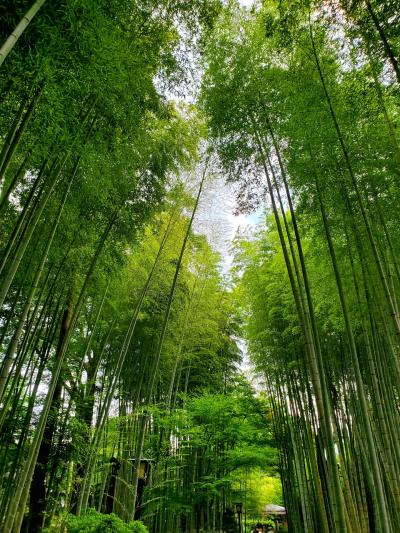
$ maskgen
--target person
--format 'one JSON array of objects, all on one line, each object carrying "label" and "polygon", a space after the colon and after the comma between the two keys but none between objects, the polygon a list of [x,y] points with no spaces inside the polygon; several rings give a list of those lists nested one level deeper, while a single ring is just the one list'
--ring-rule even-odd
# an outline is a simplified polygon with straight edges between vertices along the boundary
[{"label": "person", "polygon": [[253,533],[259,533],[264,531],[263,526],[261,523],[258,523],[255,527]]}]

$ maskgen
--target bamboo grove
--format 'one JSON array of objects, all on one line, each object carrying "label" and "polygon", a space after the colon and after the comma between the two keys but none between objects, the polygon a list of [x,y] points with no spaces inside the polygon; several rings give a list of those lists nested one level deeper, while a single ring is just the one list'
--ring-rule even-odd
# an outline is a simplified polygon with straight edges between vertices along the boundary
[{"label": "bamboo grove", "polygon": [[267,227],[249,240],[238,238],[236,262],[239,301],[247,300],[244,313],[250,350],[258,370],[263,373],[274,407],[276,438],[281,441],[281,468],[284,494],[293,531],[371,531],[394,532],[399,530],[399,364],[398,175],[399,147],[397,138],[399,83],[397,58],[399,49],[398,10],[393,2],[310,2],[264,2],[260,10],[246,11],[236,7],[225,13],[210,40],[208,62],[203,83],[202,101],[209,117],[210,131],[226,174],[237,186],[240,208],[250,208],[268,202]]},{"label": "bamboo grove", "polygon": [[[239,350],[234,339],[240,334],[228,287],[221,273],[220,256],[194,227],[205,191],[212,185],[211,156],[204,147],[205,123],[195,106],[179,101],[179,94],[188,90],[190,62],[183,51],[190,44],[191,53],[198,54],[220,8],[219,3],[137,2],[68,2],[35,2],[28,10],[25,1],[1,4],[1,88],[0,219],[1,273],[0,306],[1,364],[0,381],[1,531],[145,531],[141,518],[155,531],[221,527],[224,512],[240,489],[240,470],[253,468],[274,470],[276,461],[265,407],[238,373]],[[151,459],[151,475],[143,495],[142,458]]]},{"label": "bamboo grove", "polygon": [[[399,532],[400,528],[400,362],[399,168],[400,13],[395,0],[265,0],[252,3],[214,0],[35,0],[4,0],[0,7],[0,530],[6,533],[53,531],[129,531],[139,533],[193,533],[238,530],[232,510],[237,501],[244,502],[244,530],[259,517],[267,497],[286,506],[289,531],[313,533]],[[263,213],[255,231],[238,232],[233,244],[233,266],[227,275],[227,262],[197,224],[211,197],[220,194],[221,179],[236,191],[237,213]],[[256,378],[252,385],[241,370],[241,337],[245,340]]]}]

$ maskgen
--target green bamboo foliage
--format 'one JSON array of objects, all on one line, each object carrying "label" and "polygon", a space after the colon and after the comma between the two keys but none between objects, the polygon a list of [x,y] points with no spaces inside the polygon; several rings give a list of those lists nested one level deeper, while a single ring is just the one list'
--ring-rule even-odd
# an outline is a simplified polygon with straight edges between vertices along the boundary
[{"label": "green bamboo foliage", "polygon": [[11,51],[22,34],[35,16],[41,8],[45,2],[45,0],[36,0],[25,14],[12,32],[3,44],[0,49],[0,65],[3,63],[7,56]]},{"label": "green bamboo foliage", "polygon": [[[245,527],[261,513],[256,489],[247,490],[255,476],[280,474],[283,495],[290,531],[349,533],[400,530],[400,416],[399,412],[400,348],[399,114],[400,50],[398,5],[393,0],[257,2],[251,9],[234,2],[105,1],[17,2],[5,2],[0,17],[0,530],[8,533],[69,528],[74,521],[86,520],[89,509],[115,514],[127,523],[141,518],[152,533],[223,531],[235,501],[243,500]],[[255,212],[262,221],[258,229],[235,237],[233,270],[226,275],[226,262],[197,229],[197,215],[206,204],[214,173],[224,177],[237,192],[237,212]],[[244,336],[256,379],[257,396],[239,370],[239,337]],[[192,103],[175,102],[184,94]],[[187,191],[197,187],[194,198]]]},{"label": "green bamboo foliage", "polygon": [[[256,184],[250,207],[259,206],[265,190],[268,194],[267,230],[256,236],[253,244],[238,242],[238,279],[247,298],[250,351],[257,367],[266,378],[270,395],[274,397],[275,434],[282,435],[282,479],[292,530],[319,531],[369,531],[371,527],[394,532],[399,526],[397,428],[387,421],[397,418],[398,298],[396,210],[388,206],[399,194],[393,179],[396,174],[397,138],[393,128],[395,118],[388,109],[397,101],[391,84],[384,86],[377,73],[386,59],[396,75],[396,38],[388,18],[391,7],[383,8],[381,2],[365,3],[370,20],[366,22],[362,3],[342,3],[347,19],[336,9],[325,11],[323,4],[303,9],[293,2],[285,6],[271,3],[253,13],[237,8],[225,13],[209,44],[208,64],[203,85],[203,104],[209,115],[210,133],[215,139],[223,168],[235,182]],[[239,202],[244,210],[250,206],[245,187],[239,187]],[[382,54],[371,54],[371,42],[380,42]],[[388,162],[386,169],[378,168],[373,161],[377,156]],[[354,37],[357,32],[366,39],[361,47]],[[337,23],[343,34],[331,29]],[[339,40],[346,54],[340,55]]]},{"label": "green bamboo foliage", "polygon": [[[21,16],[21,2],[2,11],[1,92],[0,206],[1,363],[0,391],[1,403],[1,529],[5,531],[39,531],[60,513],[62,492],[69,503],[66,510],[78,513],[88,505],[98,458],[97,452],[105,435],[107,421],[133,343],[137,343],[136,326],[170,234],[183,223],[181,210],[189,200],[178,183],[180,173],[195,165],[201,123],[193,109],[178,110],[158,92],[154,79],[162,85],[178,66],[173,58],[180,37],[175,20],[186,26],[187,35],[206,29],[202,22],[207,10],[200,4],[188,15],[184,7],[173,10],[151,2],[145,7],[117,1],[79,7],[73,2],[63,2],[57,7],[37,1]],[[89,446],[85,459],[73,452],[83,430]],[[141,352],[135,359],[138,369],[146,370],[146,354]],[[152,246],[156,243],[159,248],[154,256]]]}]

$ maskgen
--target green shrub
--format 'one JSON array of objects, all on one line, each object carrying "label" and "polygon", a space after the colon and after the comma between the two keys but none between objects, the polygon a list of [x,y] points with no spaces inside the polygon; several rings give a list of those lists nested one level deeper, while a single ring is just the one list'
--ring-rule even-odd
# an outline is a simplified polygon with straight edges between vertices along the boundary
[{"label": "green shrub", "polygon": [[147,529],[140,521],[134,521],[128,524],[124,523],[121,519],[114,514],[107,515],[99,513],[91,508],[84,514],[78,517],[69,514],[66,524],[68,533],[148,533]]},{"label": "green shrub", "polygon": [[132,530],[133,533],[148,533],[148,530],[141,521],[134,521],[130,523],[130,527],[134,528]]}]

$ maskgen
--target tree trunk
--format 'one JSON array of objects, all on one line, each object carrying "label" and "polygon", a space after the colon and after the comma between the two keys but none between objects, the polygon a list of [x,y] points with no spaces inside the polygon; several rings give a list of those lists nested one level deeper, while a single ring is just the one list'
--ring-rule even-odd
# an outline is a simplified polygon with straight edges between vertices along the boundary
[{"label": "tree trunk", "polygon": [[36,0],[29,10],[25,14],[20,21],[13,31],[4,43],[0,49],[0,66],[4,61],[15,45],[18,40],[32,20],[37,13],[46,1],[44,0]]}]

